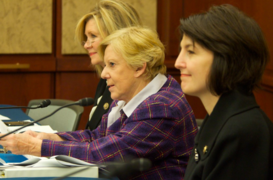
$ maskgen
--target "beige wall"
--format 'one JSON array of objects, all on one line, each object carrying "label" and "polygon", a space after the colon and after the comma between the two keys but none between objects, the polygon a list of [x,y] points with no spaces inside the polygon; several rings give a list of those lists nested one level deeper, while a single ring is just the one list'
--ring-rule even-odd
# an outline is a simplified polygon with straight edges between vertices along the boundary
[{"label": "beige wall", "polygon": [[0,54],[24,54],[51,53],[52,51],[52,0],[0,0]]},{"label": "beige wall", "polygon": [[[53,10],[52,7],[53,0],[0,0],[0,54],[52,54],[52,44],[56,44],[52,41],[53,23],[52,14]],[[81,45],[75,41],[75,34],[74,34],[76,25],[81,16],[89,12],[95,5],[98,0],[62,0],[62,19],[61,50],[62,54],[86,54]],[[156,22],[157,12],[157,0],[124,0],[136,8],[145,26],[147,26],[155,30],[157,26]]]},{"label": "beige wall", "polygon": [[[77,23],[81,16],[89,12],[95,5],[98,0],[62,0],[62,54],[83,54],[85,53],[84,49],[80,45],[80,44],[75,41],[75,28]],[[123,0],[126,2],[130,3],[138,12],[145,26],[147,26],[155,30],[157,26],[156,22],[157,12],[157,0]]]}]

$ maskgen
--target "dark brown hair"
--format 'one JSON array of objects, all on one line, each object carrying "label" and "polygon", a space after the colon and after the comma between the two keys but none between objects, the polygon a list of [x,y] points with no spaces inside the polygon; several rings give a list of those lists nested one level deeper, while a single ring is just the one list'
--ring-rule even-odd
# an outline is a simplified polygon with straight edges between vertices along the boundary
[{"label": "dark brown hair", "polygon": [[189,37],[195,42],[214,53],[214,58],[208,79],[208,86],[212,93],[219,95],[225,92],[231,91],[238,87],[242,87],[250,93],[254,88],[258,86],[267,63],[269,60],[269,55],[268,48],[261,30],[258,24],[252,19],[231,5],[222,5],[220,6],[214,6],[210,8],[208,12],[191,16],[185,19],[181,19],[180,23],[180,31],[183,37],[184,34]]}]

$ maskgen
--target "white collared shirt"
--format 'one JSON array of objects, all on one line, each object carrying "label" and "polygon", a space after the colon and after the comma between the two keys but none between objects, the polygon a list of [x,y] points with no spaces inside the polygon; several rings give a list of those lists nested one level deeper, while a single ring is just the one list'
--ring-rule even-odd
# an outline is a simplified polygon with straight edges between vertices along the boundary
[{"label": "white collared shirt", "polygon": [[167,80],[167,77],[164,75],[159,73],[151,82],[147,85],[135,96],[125,105],[125,101],[118,101],[117,106],[112,108],[112,109],[108,116],[108,120],[107,127],[110,127],[120,116],[120,111],[122,108],[127,117],[130,117],[133,112],[137,107],[140,104],[147,98],[152,95],[156,93],[160,90]]}]

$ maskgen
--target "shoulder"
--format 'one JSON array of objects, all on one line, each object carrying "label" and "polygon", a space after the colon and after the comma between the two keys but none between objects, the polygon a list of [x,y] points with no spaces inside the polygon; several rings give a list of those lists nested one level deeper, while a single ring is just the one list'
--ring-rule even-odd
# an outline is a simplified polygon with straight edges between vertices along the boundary
[{"label": "shoulder", "polygon": [[239,113],[229,118],[223,128],[220,134],[224,135],[228,137],[233,137],[237,139],[238,141],[242,142],[246,142],[253,143],[268,139],[270,137],[270,133],[273,129],[269,127],[267,122],[269,119],[264,115],[263,111],[259,108],[254,108],[240,113]]},{"label": "shoulder", "polygon": [[167,80],[163,86],[159,91],[148,98],[147,101],[160,103],[173,108],[175,107],[188,106],[190,106],[189,105],[179,83],[171,76],[169,75]]},{"label": "shoulder", "polygon": [[180,84],[171,76],[169,75],[167,80],[166,82],[160,90],[156,93],[150,96],[142,102],[138,108],[139,109],[145,109],[153,113],[159,113],[168,112],[177,117],[185,116],[185,114],[189,114],[190,113],[193,115],[192,109],[186,99],[185,95],[182,91]]},{"label": "shoulder", "polygon": [[181,94],[183,93],[180,85],[171,75],[167,75],[167,80],[163,86],[160,90],[159,93],[166,93],[171,92],[171,93],[175,92]]}]

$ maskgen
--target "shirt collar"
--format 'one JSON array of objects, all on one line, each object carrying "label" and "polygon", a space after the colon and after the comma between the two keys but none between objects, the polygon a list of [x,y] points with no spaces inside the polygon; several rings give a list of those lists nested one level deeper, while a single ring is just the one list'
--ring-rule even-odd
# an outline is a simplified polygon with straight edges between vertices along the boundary
[{"label": "shirt collar", "polygon": [[141,103],[148,97],[153,94],[157,93],[160,90],[167,80],[167,78],[166,76],[162,74],[159,74],[147,85],[135,96],[126,104],[125,101],[119,101],[117,102],[117,106],[113,107],[111,111],[108,116],[107,127],[110,127],[120,116],[120,111],[122,108],[127,117],[131,116],[131,115],[136,108]]},{"label": "shirt collar", "polygon": [[159,73],[151,82],[147,85],[135,96],[124,106],[125,103],[123,103],[123,106],[125,107],[122,108],[127,117],[129,117],[137,107],[140,103],[141,103],[147,98],[153,94],[157,93],[160,90],[167,80],[167,77],[164,75]]}]

